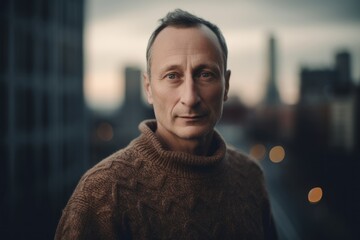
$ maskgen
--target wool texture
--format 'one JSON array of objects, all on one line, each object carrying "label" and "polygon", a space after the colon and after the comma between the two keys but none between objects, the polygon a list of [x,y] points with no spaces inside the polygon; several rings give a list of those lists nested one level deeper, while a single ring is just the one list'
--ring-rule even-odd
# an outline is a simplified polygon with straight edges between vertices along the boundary
[{"label": "wool texture", "polygon": [[215,131],[212,143],[212,154],[208,156],[198,156],[185,153],[166,150],[155,135],[156,127],[156,120],[146,120],[139,125],[141,135],[130,143],[126,148],[122,149],[100,162],[84,174],[63,211],[54,239],[260,239],[276,239],[276,232],[272,218],[268,196],[265,188],[262,170],[257,163],[234,148],[226,145],[220,135]]}]

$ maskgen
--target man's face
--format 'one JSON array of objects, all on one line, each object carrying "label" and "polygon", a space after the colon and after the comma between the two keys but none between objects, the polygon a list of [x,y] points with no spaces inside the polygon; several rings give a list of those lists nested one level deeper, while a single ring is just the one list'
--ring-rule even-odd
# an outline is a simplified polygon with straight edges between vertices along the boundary
[{"label": "man's face", "polygon": [[151,76],[144,75],[144,80],[148,103],[153,104],[155,116],[158,124],[157,133],[163,138],[169,141],[174,141],[205,138],[211,135],[215,125],[221,117],[223,107],[223,103],[227,98],[227,94],[229,85],[230,71],[225,72],[221,48],[216,36],[211,30],[204,26],[184,28],[167,27],[162,30],[156,38],[151,50],[151,64],[150,68]]}]

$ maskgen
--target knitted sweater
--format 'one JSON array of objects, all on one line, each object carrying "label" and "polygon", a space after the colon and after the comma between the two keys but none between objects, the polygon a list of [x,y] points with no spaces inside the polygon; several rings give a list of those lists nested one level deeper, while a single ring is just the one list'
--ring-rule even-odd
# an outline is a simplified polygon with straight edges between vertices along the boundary
[{"label": "knitted sweater", "polygon": [[256,163],[232,148],[226,146],[219,134],[215,131],[212,147],[214,153],[210,156],[197,156],[184,153],[165,150],[155,135],[156,121],[145,121],[138,126],[142,134],[126,147],[98,163],[83,176],[64,210],[56,232],[55,239],[275,239],[275,231],[271,216],[268,199],[261,170]]}]

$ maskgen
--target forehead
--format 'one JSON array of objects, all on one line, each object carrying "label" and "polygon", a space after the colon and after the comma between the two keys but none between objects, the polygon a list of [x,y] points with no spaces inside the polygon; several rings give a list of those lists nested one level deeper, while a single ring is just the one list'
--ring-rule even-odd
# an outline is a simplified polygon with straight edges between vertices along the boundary
[{"label": "forehead", "polygon": [[152,61],[153,65],[155,60],[159,58],[163,58],[168,56],[181,55],[191,55],[206,54],[215,60],[222,64],[223,62],[222,52],[220,44],[215,34],[207,27],[203,25],[187,27],[176,27],[170,26],[165,28],[159,33],[154,42],[152,47],[151,54]]}]

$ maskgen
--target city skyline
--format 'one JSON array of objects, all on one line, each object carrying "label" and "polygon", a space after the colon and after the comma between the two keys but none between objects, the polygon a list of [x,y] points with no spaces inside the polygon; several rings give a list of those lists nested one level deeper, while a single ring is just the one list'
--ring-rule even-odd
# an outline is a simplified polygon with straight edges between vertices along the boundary
[{"label": "city skyline", "polygon": [[[89,168],[116,151],[128,145],[130,141],[139,135],[138,124],[142,120],[155,118],[151,106],[142,103],[140,86],[142,72],[145,68],[145,48],[148,36],[156,25],[156,20],[176,4],[157,0],[147,9],[139,10],[139,4],[146,0],[126,2],[116,0],[90,1],[88,7],[97,8],[91,24],[101,20],[94,30],[89,23],[84,30],[84,8],[87,2],[70,0],[58,1],[16,1],[6,0],[0,3],[0,27],[3,36],[0,40],[0,108],[3,113],[0,117],[0,152],[5,164],[0,175],[4,186],[1,197],[2,229],[0,236],[33,239],[48,239],[53,237],[63,208],[81,176]],[[233,72],[231,89],[241,89],[239,100],[232,95],[224,106],[223,116],[216,129],[229,145],[234,146],[258,160],[266,177],[280,239],[355,239],[360,235],[358,227],[360,221],[359,192],[360,147],[359,108],[360,98],[359,49],[358,32],[351,26],[341,33],[333,30],[344,26],[338,22],[335,28],[329,24],[325,30],[317,33],[321,38],[313,38],[303,34],[295,41],[289,41],[300,35],[285,33],[276,29],[268,31],[254,23],[223,22],[224,14],[214,15],[216,3],[210,0],[205,12],[200,11],[199,4],[184,0],[181,7],[219,24],[228,40],[231,59],[229,65]],[[273,82],[277,79],[283,85],[283,72],[288,59],[299,59],[299,50],[305,57],[296,68],[294,74],[299,80],[300,93],[298,105],[285,105],[279,102],[279,96]],[[115,104],[116,110],[107,115],[87,108],[84,102],[84,81],[89,84],[89,74],[93,74],[93,81],[104,89],[89,88],[98,95],[94,99],[105,107],[118,102],[120,96],[125,97],[122,108]],[[335,23],[341,14],[328,15],[335,6],[340,7],[339,12],[357,8],[329,0],[326,6],[330,6],[321,17],[323,21]],[[267,98],[254,109],[245,105],[246,95],[263,96],[257,86],[267,87]],[[242,3],[246,8],[241,10],[241,14],[261,16],[262,12],[256,13],[254,6],[260,3]],[[315,33],[318,29],[310,23],[314,23],[314,11],[310,11],[305,25],[300,28]],[[223,3],[234,3],[226,9],[231,20],[237,19],[232,13],[239,9],[238,2],[224,0]],[[349,13],[346,22],[355,27],[359,19]],[[331,37],[330,42],[343,45],[344,49],[332,48],[328,43],[321,40]],[[349,81],[350,70],[357,83],[355,88]],[[298,17],[304,9],[302,3],[297,3]],[[311,43],[320,49],[299,47]],[[319,10],[321,0],[314,0],[315,9]],[[284,3],[283,10],[294,9],[288,3]],[[84,80],[84,63],[86,64],[86,80]],[[276,15],[277,22],[285,15]],[[274,13],[268,3],[262,3]],[[320,190],[322,195],[313,194],[316,190]],[[292,33],[302,32],[297,27]],[[122,17],[122,23],[113,17]],[[134,14],[145,15],[137,19]],[[345,37],[349,37],[347,41],[339,41]],[[110,97],[104,103],[102,97]],[[133,45],[128,43],[129,38],[133,40]],[[89,51],[89,44],[95,48]],[[250,73],[258,69],[258,73]]]},{"label": "city skyline", "polygon": [[253,106],[260,102],[265,93],[267,69],[266,55],[268,35],[273,34],[278,44],[278,77],[276,81],[283,101],[288,104],[296,104],[299,94],[299,72],[302,66],[315,67],[328,66],[333,64],[332,57],[336,52],[346,49],[352,54],[353,62],[353,79],[358,83],[360,76],[360,46],[359,42],[360,34],[355,29],[359,26],[360,20],[351,10],[358,4],[354,1],[347,0],[345,4],[336,3],[332,1],[328,2],[321,1],[276,5],[277,1],[272,1],[273,4],[257,1],[252,3],[227,1],[221,5],[211,1],[206,5],[206,11],[202,11],[202,2],[196,3],[191,3],[187,1],[173,2],[156,1],[150,5],[142,1],[136,1],[132,4],[107,0],[106,4],[98,1],[88,1],[87,8],[87,24],[85,30],[85,93],[88,104],[96,109],[106,108],[111,109],[118,108],[123,99],[124,79],[121,71],[127,66],[136,66],[145,71],[145,50],[148,37],[157,25],[157,20],[176,7],[182,8],[217,23],[223,31],[229,47],[229,67],[232,71],[230,94],[239,96],[246,105]]}]

